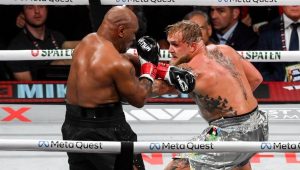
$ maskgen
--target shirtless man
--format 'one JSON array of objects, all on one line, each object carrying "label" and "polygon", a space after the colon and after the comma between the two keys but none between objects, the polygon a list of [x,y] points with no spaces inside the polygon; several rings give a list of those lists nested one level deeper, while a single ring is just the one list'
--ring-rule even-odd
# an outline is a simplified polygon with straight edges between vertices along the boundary
[{"label": "shirtless man", "polygon": [[[262,81],[262,76],[249,61],[243,59],[235,50],[228,46],[224,45],[211,45],[205,46],[201,37],[200,29],[198,25],[190,21],[181,21],[167,27],[167,39],[170,44],[169,51],[172,56],[170,64],[180,67],[184,70],[191,72],[184,77],[189,77],[189,81],[183,80],[181,84],[186,87],[187,90],[199,107],[202,117],[209,123],[209,127],[193,140],[206,141],[210,141],[214,140],[221,141],[265,141],[268,137],[268,122],[266,113],[262,112],[258,109],[258,103],[256,99],[253,95],[253,92]],[[175,170],[192,169],[201,170],[224,169],[234,169],[247,170],[251,169],[249,160],[255,153],[194,153],[192,154],[181,154],[179,159],[175,159],[167,166],[166,170]],[[167,81],[157,80],[154,85],[153,90],[159,94],[169,93],[174,91],[174,86],[167,85],[169,70],[174,66],[159,63],[157,70],[157,77]],[[190,85],[190,82],[195,82],[195,85]],[[190,79],[193,74],[194,81]]]},{"label": "shirtless man", "polygon": [[[117,6],[112,8],[107,12],[101,25],[96,33],[92,33],[88,35],[78,44],[73,53],[71,68],[67,83],[66,106],[66,117],[62,128],[63,140],[70,140],[103,141],[137,141],[137,136],[126,121],[122,106],[121,101],[125,101],[134,106],[139,108],[144,106],[145,100],[152,91],[153,78],[155,77],[155,68],[157,64],[159,56],[159,49],[155,42],[150,39],[143,39],[144,43],[143,47],[139,48],[139,53],[145,57],[140,59],[142,68],[139,80],[135,75],[135,69],[132,63],[122,53],[126,52],[135,40],[135,34],[138,29],[138,24],[137,17],[128,7]],[[134,163],[136,169],[143,170],[144,166],[142,158],[140,154],[134,156],[133,161],[128,161],[129,157],[126,153],[118,154],[98,154],[68,153],[69,163],[70,170],[126,170],[131,169],[124,165],[129,163],[129,167]]]}]

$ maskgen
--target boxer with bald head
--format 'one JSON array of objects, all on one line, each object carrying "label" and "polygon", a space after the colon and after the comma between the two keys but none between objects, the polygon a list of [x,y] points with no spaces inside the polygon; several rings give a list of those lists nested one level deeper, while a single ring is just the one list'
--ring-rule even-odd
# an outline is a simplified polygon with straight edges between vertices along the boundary
[{"label": "boxer with bald head", "polygon": [[[167,27],[167,39],[170,44],[169,51],[172,57],[170,62],[171,66],[159,64],[157,68],[157,78],[163,80],[156,80],[153,89],[157,94],[162,94],[174,91],[175,88],[183,93],[183,89],[192,97],[199,108],[201,116],[208,122],[209,125],[200,135],[191,140],[200,141],[264,141],[268,139],[268,123],[267,114],[258,109],[258,102],[252,93],[262,81],[262,76],[249,61],[244,59],[232,48],[226,45],[210,45],[206,46],[202,38],[199,25],[190,21],[181,21]],[[232,169],[239,170],[251,170],[249,160],[255,153],[243,152],[238,153],[230,152],[223,153],[200,153],[182,154],[172,161],[165,170],[215,170],[219,169],[226,170]],[[190,72],[175,78],[180,81],[180,86],[173,85],[168,87],[170,76],[170,69],[175,66]]]},{"label": "boxer with bald head", "polygon": [[[156,75],[155,70],[159,56],[159,49],[155,42],[144,45],[146,49],[140,59],[142,68],[140,79],[135,76],[135,69],[133,65],[122,53],[126,52],[131,45],[135,42],[135,34],[138,29],[138,23],[137,18],[133,12],[128,8],[123,6],[117,6],[112,8],[107,12],[101,25],[96,33],[92,33],[88,35],[78,44],[73,53],[70,71],[67,83],[66,106],[67,109],[65,121],[62,127],[63,140],[113,141],[136,141],[137,137],[125,119],[121,101],[125,101],[134,106],[139,108],[144,106],[145,100],[152,91],[152,87],[153,79]],[[118,155],[110,154],[88,154],[68,153],[70,170],[122,170],[127,169],[122,154]],[[136,169],[144,169],[144,165],[140,154],[134,156],[133,161]],[[146,56],[151,54],[151,57]]]}]

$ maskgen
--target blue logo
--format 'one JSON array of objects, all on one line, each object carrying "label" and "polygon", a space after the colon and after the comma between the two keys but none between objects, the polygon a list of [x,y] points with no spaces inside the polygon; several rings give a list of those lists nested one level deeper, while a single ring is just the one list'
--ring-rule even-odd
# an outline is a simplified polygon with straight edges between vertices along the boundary
[{"label": "blue logo", "polygon": [[49,147],[49,142],[47,141],[39,141],[38,143],[38,147]]},{"label": "blue logo", "polygon": [[161,148],[161,144],[159,143],[150,143],[150,148],[149,146],[150,150],[160,150]]},{"label": "blue logo", "polygon": [[272,149],[272,144],[271,143],[267,143],[263,142],[261,145],[261,148],[262,150],[267,149],[269,150]]}]

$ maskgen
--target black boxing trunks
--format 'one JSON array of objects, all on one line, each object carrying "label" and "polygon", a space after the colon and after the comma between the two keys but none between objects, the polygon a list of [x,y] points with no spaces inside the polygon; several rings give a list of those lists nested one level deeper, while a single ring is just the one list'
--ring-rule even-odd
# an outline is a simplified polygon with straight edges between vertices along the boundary
[{"label": "black boxing trunks", "polygon": [[[108,104],[100,105],[94,108],[86,108],[75,105],[66,104],[66,115],[65,120],[62,126],[62,132],[64,140],[98,141],[137,141],[137,135],[133,131],[130,126],[126,121],[124,113],[122,107],[121,103],[112,103]],[[124,166],[122,163],[122,159],[125,157],[121,154],[106,154],[84,153],[67,153],[70,170],[124,170]],[[133,162],[136,167],[140,170],[144,170],[145,169],[141,154],[136,154],[138,155],[134,155]]]},{"label": "black boxing trunks", "polygon": [[[268,118],[267,113],[261,111],[256,108],[250,112],[243,115],[215,120],[209,123],[209,127],[204,130],[199,136],[195,137],[192,141],[264,141],[268,140]],[[226,152],[218,153],[188,153],[180,154],[174,158],[178,158],[189,159],[190,169],[193,170],[230,170],[236,167],[241,167],[247,164],[251,158],[255,153]]]}]

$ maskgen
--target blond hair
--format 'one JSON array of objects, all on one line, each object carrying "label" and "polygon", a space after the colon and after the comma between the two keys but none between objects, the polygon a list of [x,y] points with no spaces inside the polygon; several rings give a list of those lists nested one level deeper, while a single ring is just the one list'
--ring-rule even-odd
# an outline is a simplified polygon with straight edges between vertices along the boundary
[{"label": "blond hair", "polygon": [[173,35],[177,33],[181,33],[182,35],[182,41],[187,43],[190,44],[194,42],[198,42],[203,39],[202,38],[201,29],[198,24],[195,23],[187,20],[183,20],[174,24],[167,26],[166,31],[167,35]]}]

